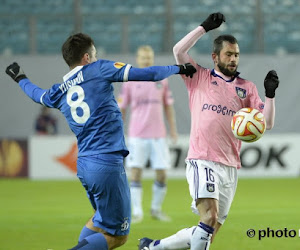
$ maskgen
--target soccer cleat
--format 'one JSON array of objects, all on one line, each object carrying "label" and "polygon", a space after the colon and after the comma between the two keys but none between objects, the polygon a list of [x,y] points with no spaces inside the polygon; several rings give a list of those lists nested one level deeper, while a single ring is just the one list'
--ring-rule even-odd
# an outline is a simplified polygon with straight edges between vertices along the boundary
[{"label": "soccer cleat", "polygon": [[150,250],[150,243],[154,240],[145,237],[141,239],[139,239],[139,241],[138,250]]},{"label": "soccer cleat", "polygon": [[151,214],[152,218],[158,220],[167,222],[172,220],[171,219],[168,215],[167,215],[161,211],[151,210]]}]

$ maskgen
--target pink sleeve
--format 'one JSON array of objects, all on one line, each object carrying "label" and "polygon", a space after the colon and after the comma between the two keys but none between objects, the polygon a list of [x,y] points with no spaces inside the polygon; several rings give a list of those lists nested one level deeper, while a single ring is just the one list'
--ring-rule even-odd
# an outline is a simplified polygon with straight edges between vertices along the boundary
[{"label": "pink sleeve", "polygon": [[130,93],[129,86],[130,82],[125,82],[127,83],[123,83],[122,86],[121,92],[118,97],[117,101],[118,101],[119,108],[122,109],[126,109],[128,105],[130,102]]},{"label": "pink sleeve", "polygon": [[189,33],[176,44],[173,48],[173,53],[177,64],[181,64],[190,63],[196,66],[196,62],[188,55],[188,52],[202,36],[206,33],[203,27],[199,26],[193,30]]},{"label": "pink sleeve", "polygon": [[165,105],[172,105],[174,102],[173,96],[168,84],[168,80],[166,79],[165,79],[162,81],[164,85],[163,84],[164,88],[163,97],[163,101]]},{"label": "pink sleeve", "polygon": [[265,104],[264,108],[263,113],[265,117],[267,125],[267,129],[269,130],[273,128],[275,119],[275,98],[271,98],[265,97]]},{"label": "pink sleeve", "polygon": [[265,97],[265,103],[263,103],[260,97],[259,97],[257,89],[255,85],[253,83],[252,92],[253,90],[252,95],[250,107],[253,107],[257,109],[264,114],[266,121],[268,130],[272,129],[274,125],[275,115],[275,98],[271,98]]}]

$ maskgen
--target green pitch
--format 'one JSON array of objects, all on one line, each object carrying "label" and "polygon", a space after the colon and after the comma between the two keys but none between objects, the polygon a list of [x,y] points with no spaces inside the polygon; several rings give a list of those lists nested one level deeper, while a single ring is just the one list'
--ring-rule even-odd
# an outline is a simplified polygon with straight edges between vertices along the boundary
[{"label": "green pitch", "polygon": [[[1,179],[0,184],[0,250],[15,250],[19,249],[26,250],[65,250],[75,245],[80,231],[85,222],[92,213],[91,208],[79,181],[46,181],[6,180]],[[264,180],[240,180],[234,202],[228,218],[210,249],[231,250],[265,250],[300,249],[300,239],[299,235],[300,223],[300,201],[298,193],[300,189],[300,179],[278,179]],[[145,218],[143,223],[132,225],[129,241],[120,250],[137,250],[137,239],[146,236],[156,238],[166,237],[185,227],[196,225],[198,218],[190,211],[190,199],[187,185],[185,180],[169,180],[167,197],[164,206],[164,211],[172,217],[172,222],[159,222],[151,219],[149,213],[151,198],[151,181],[147,180],[144,184],[144,202]],[[267,230],[268,228],[273,230],[279,236],[283,233],[283,237],[266,238],[258,239],[258,230]],[[254,238],[248,238],[246,234],[248,229],[253,229],[257,232]],[[288,230],[295,230],[297,235],[293,237],[284,237],[285,233],[293,236],[294,232]],[[268,236],[273,236],[270,230]]]}]

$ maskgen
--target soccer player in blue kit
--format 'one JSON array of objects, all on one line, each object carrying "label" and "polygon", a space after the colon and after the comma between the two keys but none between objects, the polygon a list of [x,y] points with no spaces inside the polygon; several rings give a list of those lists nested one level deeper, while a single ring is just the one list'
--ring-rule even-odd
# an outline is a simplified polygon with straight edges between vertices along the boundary
[{"label": "soccer player in blue kit", "polygon": [[64,76],[62,83],[54,84],[50,89],[44,90],[35,85],[30,81],[17,63],[13,63],[7,67],[6,72],[12,79],[16,81],[24,92],[34,101],[50,108],[57,108],[62,112],[66,119],[70,128],[77,137],[78,150],[77,169],[77,175],[86,191],[89,199],[95,211],[94,215],[86,224],[81,231],[77,245],[71,249],[86,250],[103,250],[114,249],[126,243],[130,228],[131,215],[129,186],[123,164],[124,157],[129,154],[124,140],[122,116],[114,96],[112,82],[137,81],[158,81],[166,78],[174,74],[182,74],[192,77],[196,70],[191,64],[167,66],[154,66],[146,68],[135,68],[128,64],[106,60],[96,59],[96,50],[92,38],[85,34],[79,33],[69,37],[62,46],[62,54],[71,71]]}]

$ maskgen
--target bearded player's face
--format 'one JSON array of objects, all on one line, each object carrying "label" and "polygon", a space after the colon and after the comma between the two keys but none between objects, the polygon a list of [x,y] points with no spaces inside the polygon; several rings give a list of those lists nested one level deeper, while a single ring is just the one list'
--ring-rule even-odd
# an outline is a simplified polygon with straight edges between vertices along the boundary
[{"label": "bearded player's face", "polygon": [[228,42],[223,42],[223,47],[221,51],[220,50],[220,54],[215,56],[216,70],[217,70],[223,73],[224,75],[229,76],[233,76],[236,74],[239,62],[239,48],[238,44],[232,44]]}]

